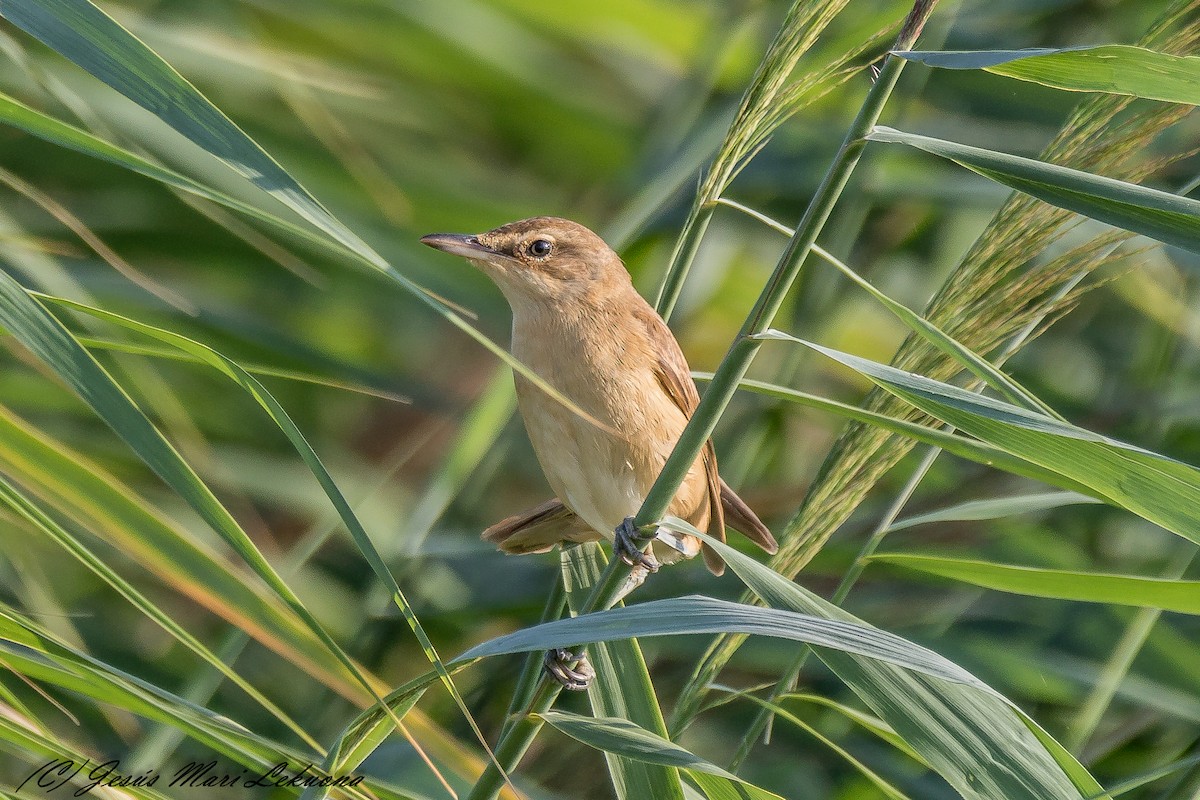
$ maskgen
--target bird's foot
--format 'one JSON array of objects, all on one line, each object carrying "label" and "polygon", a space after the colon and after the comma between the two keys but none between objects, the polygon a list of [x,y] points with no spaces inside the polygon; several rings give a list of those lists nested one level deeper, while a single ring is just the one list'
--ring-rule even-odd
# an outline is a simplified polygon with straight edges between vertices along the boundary
[{"label": "bird's foot", "polygon": [[567,690],[580,691],[587,689],[595,674],[594,668],[590,665],[585,653],[575,654],[563,648],[555,648],[547,652],[544,661],[544,668],[549,675]]},{"label": "bird's foot", "polygon": [[624,563],[632,567],[641,569],[648,573],[656,572],[660,566],[658,561],[645,549],[651,540],[641,534],[635,525],[633,517],[627,517],[614,531],[613,553]]}]

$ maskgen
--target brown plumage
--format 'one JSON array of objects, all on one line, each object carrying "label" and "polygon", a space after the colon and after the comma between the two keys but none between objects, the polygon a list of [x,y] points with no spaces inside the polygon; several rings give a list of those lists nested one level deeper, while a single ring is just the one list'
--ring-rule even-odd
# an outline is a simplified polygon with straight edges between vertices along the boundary
[{"label": "brown plumage", "polygon": [[[609,538],[625,518],[636,514],[699,400],[685,357],[666,324],[637,292],[621,260],[596,234],[576,223],[549,216],[518,221],[477,236],[434,234],[421,239],[425,244],[469,259],[495,281],[513,309],[512,354],[604,427],[569,409],[520,375],[516,380],[519,407],[535,451],[556,499],[489,527],[482,536],[509,553],[543,552],[562,542]],[[727,522],[771,554],[777,550],[775,539],[754,513],[719,477],[715,452],[710,439],[688,473],[667,511],[722,540]],[[666,562],[694,556],[702,549],[697,538],[661,529],[654,543],[654,555]],[[703,548],[706,565],[715,574],[723,574],[724,562],[709,548]]]}]

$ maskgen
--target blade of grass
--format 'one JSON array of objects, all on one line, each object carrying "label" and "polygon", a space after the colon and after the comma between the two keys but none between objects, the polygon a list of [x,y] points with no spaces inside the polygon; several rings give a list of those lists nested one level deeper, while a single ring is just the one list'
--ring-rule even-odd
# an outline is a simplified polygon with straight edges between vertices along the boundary
[{"label": "blade of grass", "polygon": [[237,673],[110,567],[92,551],[39,508],[0,474],[0,500],[44,534],[52,539],[178,641],[222,674],[317,752],[321,752],[321,747],[299,724]]},{"label": "blade of grass", "polygon": [[884,127],[875,127],[866,137],[872,141],[904,144],[951,160],[979,174],[1048,203],[1139,234],[1194,252],[1200,252],[1200,201],[1162,191],[1045,162],[899,131]]},{"label": "blade of grass", "polygon": [[[0,653],[9,667],[37,680],[54,684],[100,702],[113,705],[139,715],[181,727],[195,740],[247,767],[266,770],[279,763],[286,763],[289,769],[296,770],[313,761],[311,756],[291,750],[252,732],[211,711],[193,705],[159,687],[128,674],[59,641],[46,630],[6,607],[0,607]],[[365,788],[349,787],[348,791],[361,800],[368,798]]]},{"label": "blade of grass", "polygon": [[186,530],[155,512],[112,476],[66,445],[41,435],[6,410],[0,408],[0,464],[49,504],[130,556],[190,600],[252,635],[255,639],[330,688],[358,704],[369,702],[369,696],[295,615],[249,573],[236,570],[202,544],[197,544]]},{"label": "blade of grass", "polygon": [[[735,603],[698,595],[656,600],[532,626],[482,643],[461,654],[456,662],[504,654],[571,646],[592,642],[618,641],[637,637],[678,635],[733,631],[811,643],[893,665],[951,683],[966,685],[989,694],[995,693],[972,675],[936,653],[899,637],[847,618],[818,617],[787,610]],[[678,525],[678,521],[670,519],[663,524]]]},{"label": "blade of grass", "polygon": [[1038,568],[973,560],[900,553],[882,553],[871,556],[870,561],[899,567],[988,589],[1029,596],[1078,601],[1147,607],[1189,614],[1200,614],[1200,581],[1185,581],[1168,578],[1155,578]]},{"label": "blade of grass", "polygon": [[[4,797],[31,798],[35,795],[21,793],[22,789],[40,790],[39,795],[43,797],[69,780],[80,790],[88,784],[83,767],[102,764],[103,760],[85,754],[59,738],[41,734],[22,724],[13,718],[10,710],[6,709],[0,715],[0,740],[7,741],[10,745],[38,758],[37,763],[29,763],[30,770],[25,772],[26,778],[15,787],[17,793],[0,792]],[[131,785],[121,788],[132,796],[149,800],[166,800],[166,795],[146,786]],[[68,778],[62,770],[70,770],[79,764],[82,768]]]},{"label": "blade of grass", "polygon": [[966,502],[942,509],[899,520],[885,527],[888,533],[926,524],[945,522],[991,520],[1021,514],[1034,513],[1077,504],[1093,504],[1101,502],[1097,498],[1075,492],[1048,492]]},{"label": "blade of grass", "polygon": [[[276,572],[225,507],[178,452],[103,368],[71,335],[67,329],[5,272],[0,269],[0,324],[37,357],[63,379],[163,481],[179,494],[205,521],[297,615],[378,704],[383,701],[372,684]],[[397,718],[397,730],[405,730]]]},{"label": "blade of grass", "polygon": [[[1162,610],[1158,608],[1142,608],[1129,622],[1100,673],[1092,689],[1080,706],[1068,731],[1065,745],[1077,752],[1082,751],[1094,734],[1103,716],[1132,667],[1134,660],[1142,649],[1162,615]],[[1179,553],[1164,572],[1164,580],[1178,584],[1197,554],[1194,548],[1189,547]]]},{"label": "blade of grass", "polygon": [[804,731],[832,750],[871,783],[885,796],[894,800],[909,800],[908,796],[902,792],[851,754],[850,752],[790,711],[753,695],[748,694],[743,697],[765,710]]},{"label": "blade of grass", "polygon": [[[245,371],[256,376],[276,378],[335,389],[403,404],[412,404],[412,399],[387,389],[362,383],[347,381],[302,371],[278,368],[269,365],[239,362]],[[102,350],[195,364],[205,364],[203,360],[188,353],[171,348],[139,344],[90,336],[76,336],[77,340],[90,350]]]},{"label": "blade of grass", "polygon": [[164,60],[88,0],[28,0],[20,3],[6,3],[0,10],[6,19],[154,115],[332,238],[383,270],[388,268],[384,260],[333,216],[279,164]]},{"label": "blade of grass", "polygon": [[[850,368],[919,409],[967,433],[1089,487],[1090,492],[1190,540],[1200,542],[1200,470],[1186,464],[1033,412],[953,386],[807,342],[802,344]],[[802,342],[797,338],[775,332],[770,337]]]},{"label": "blade of grass", "polygon": [[1099,46],[1052,49],[1041,48],[1009,51],[956,51],[934,52],[912,51],[895,53],[905,59],[944,69],[982,69],[993,73],[1070,91],[1093,91],[1113,93],[1182,104],[1200,105],[1200,56],[1178,56],[1141,47],[1122,45]]},{"label": "blade of grass", "polygon": [[[891,664],[857,657],[850,652],[817,648],[813,652],[963,797],[993,800],[1106,797],[1102,788],[1071,755],[997,692],[977,688],[977,678],[966,684],[901,669]],[[672,518],[664,523],[699,535],[706,544],[713,546],[750,590],[768,606],[788,609],[825,619],[862,622],[766,566],[680,521]]]},{"label": "blade of grass", "polygon": [[[993,445],[951,433],[943,428],[936,428],[899,418],[885,415],[855,406],[830,400],[789,388],[743,378],[738,387],[761,395],[826,411],[877,427],[937,447],[962,458],[1078,492],[1092,492],[1087,486],[1055,471],[1040,466]],[[700,381],[711,380],[711,373],[692,373]]]},{"label": "blade of grass", "polygon": [[615,717],[587,717],[560,711],[547,711],[538,715],[540,719],[561,732],[595,749],[630,760],[681,770],[691,773],[700,772],[737,786],[735,791],[755,800],[781,800],[780,796],[759,787],[726,771],[670,741],[661,734],[643,728],[625,718]]},{"label": "blade of grass", "polygon": [[[38,298],[72,310],[80,312],[163,342],[199,358],[234,382],[257,402],[286,437],[308,467],[346,526],[359,549],[407,622],[427,657],[441,676],[444,684],[481,743],[487,749],[486,740],[474,720],[428,636],[370,537],[333,478],[286,411],[264,386],[234,362],[212,349],[180,335],[76,302],[34,293]],[[397,718],[397,728],[404,731]]]}]

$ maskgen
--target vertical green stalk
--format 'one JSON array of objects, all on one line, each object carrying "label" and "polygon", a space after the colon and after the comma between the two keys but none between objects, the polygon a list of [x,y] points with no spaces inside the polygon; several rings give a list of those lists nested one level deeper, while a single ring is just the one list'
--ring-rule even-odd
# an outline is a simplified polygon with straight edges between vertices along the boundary
[{"label": "vertical green stalk", "polygon": [[683,284],[716,208],[716,202],[701,203],[693,208],[684,224],[682,234],[672,255],[669,266],[655,303],[656,309],[664,319],[668,319],[673,311],[682,289]]},{"label": "vertical green stalk", "polygon": [[[496,797],[503,785],[503,775],[515,770],[544,723],[534,715],[550,709],[564,687],[542,674],[531,695],[528,690],[529,682],[541,672],[540,659],[533,653],[526,663],[512,707],[517,706],[522,695],[530,696],[523,709],[512,715],[503,728],[500,739],[494,750],[495,756],[473,787],[466,800],[491,800]],[[612,607],[616,601],[615,591],[619,588],[623,571],[620,560],[613,558],[588,596],[579,614]],[[564,588],[560,580],[556,585],[546,610],[549,615],[552,605],[557,613],[565,602]],[[504,774],[497,768],[497,763],[503,768]],[[527,675],[532,666],[533,673]]]},{"label": "vertical green stalk", "polygon": [[[671,501],[747,371],[761,344],[758,336],[768,329],[788,290],[799,274],[812,247],[860,158],[865,145],[865,136],[874,126],[904,67],[904,60],[888,54],[885,59],[876,80],[848,131],[834,160],[818,188],[786,250],[737,337],[716,371],[712,381],[635,519],[639,528],[652,525],[664,516]],[[938,0],[917,0],[907,18],[893,49],[906,50],[911,48]]]}]

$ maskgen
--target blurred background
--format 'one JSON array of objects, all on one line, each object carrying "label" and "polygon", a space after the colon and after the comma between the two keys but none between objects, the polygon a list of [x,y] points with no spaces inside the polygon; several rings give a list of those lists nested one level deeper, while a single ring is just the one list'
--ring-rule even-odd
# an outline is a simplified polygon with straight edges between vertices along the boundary
[{"label": "blurred background", "polygon": [[[418,246],[426,232],[479,232],[533,214],[565,215],[599,231],[621,252],[641,292],[653,298],[700,174],[786,9],[786,3],[684,0],[210,0],[206,2],[104,2],[101,6],[163,56],[403,274],[476,316],[479,329],[506,344],[510,314],[498,290],[464,263]],[[510,377],[495,357],[395,286],[119,168],[0,127],[0,254],[23,283],[186,334],[245,365],[297,373],[320,382],[264,377],[347,492],[443,656],[535,621],[559,568],[554,556],[505,557],[479,541],[479,530],[550,496],[511,404]],[[275,564],[306,547],[312,554],[289,581],[325,625],[390,686],[426,671],[427,661],[295,454],[250,399],[206,368],[120,350],[121,333],[66,316],[73,328],[100,341],[97,356],[161,424]],[[1200,462],[1195,256],[1150,247],[1012,361],[1013,374],[1073,422],[1196,463]],[[1062,737],[1138,610],[1009,596],[872,566],[845,606],[872,623],[934,648],[998,688]],[[947,162],[872,145],[821,242],[895,299],[922,309],[1005,197],[1004,190]],[[195,689],[205,668],[100,582],[13,517],[0,512],[0,596],[106,662],[178,693]],[[897,531],[886,547],[1059,568],[1153,575],[1181,567],[1181,541],[1122,511],[1090,506]],[[1103,782],[1189,752],[1200,724],[1200,630],[1194,617],[1159,616],[1102,722],[1078,753]],[[1050,140],[1079,97],[978,72],[936,72],[911,64],[883,118],[885,125],[1032,157]],[[10,26],[0,22],[0,88],[24,102],[245,195],[201,154],[139,108]],[[1009,49],[1135,42],[1167,4],[1158,0],[943,0],[922,42],[927,49]],[[723,474],[775,530],[793,514],[843,421],[748,395],[737,399],[715,434]],[[695,370],[714,369],[783,249],[784,237],[730,209],[719,209],[672,324]],[[211,549],[225,549],[81,402],[6,337],[0,356],[0,403],[9,415],[112,473]],[[860,74],[786,123],[726,195],[795,225],[869,85]],[[896,320],[821,262],[812,261],[777,327],[874,360],[888,361],[906,332]],[[870,798],[877,794],[848,764],[799,730],[784,727],[747,764],[746,776],[789,797]],[[327,741],[354,709],[278,654],[252,643],[236,667]],[[607,797],[601,755],[547,733],[523,767],[552,797]],[[1031,483],[944,457],[920,487],[910,513],[1038,489]],[[806,708],[809,722],[917,797],[951,797],[950,790],[838,715]],[[203,640],[217,646],[229,624],[179,591],[175,581],[118,547],[105,550],[115,567]],[[867,385],[851,373],[781,345],[765,347],[751,375],[774,380],[786,366],[792,387],[857,404]],[[915,461],[910,455],[799,579],[826,597]],[[75,724],[33,695],[50,726],[109,755],[129,754],[163,731],[135,717],[92,711]],[[507,657],[461,674],[458,684],[487,732],[499,729],[520,660]],[[904,2],[855,0],[809,56],[844,52],[902,17]],[[754,715],[753,707],[735,705],[701,717],[682,741],[719,764]],[[665,706],[707,643],[699,638],[644,643]],[[747,687],[772,680],[795,653],[793,646],[756,639],[740,652],[722,682]],[[644,598],[696,593],[736,598],[740,584],[689,565],[660,573],[641,592]],[[364,769],[416,794],[437,790],[403,740],[393,739]],[[290,735],[226,686],[209,705],[270,736]],[[449,736],[472,740],[446,695],[433,690],[420,706]],[[1191,119],[1164,134],[1146,158],[1191,151],[1197,130]],[[1152,184],[1175,190],[1200,167],[1185,157],[1156,172]],[[846,691],[815,661],[801,688],[846,699]],[[206,753],[198,743],[155,740],[170,763]],[[24,756],[0,770],[11,784],[30,771]],[[30,694],[8,675],[7,690]]]}]

